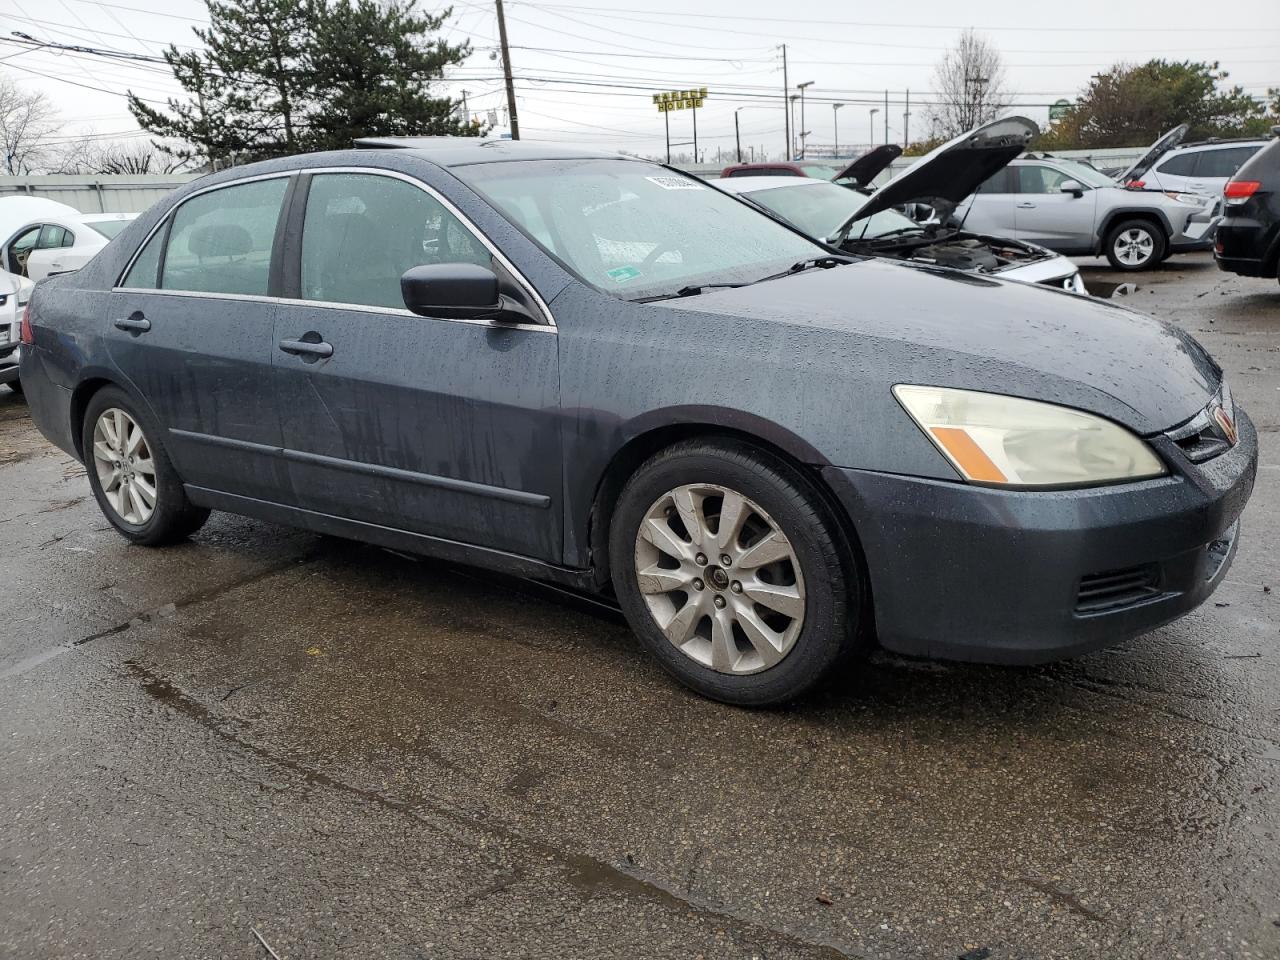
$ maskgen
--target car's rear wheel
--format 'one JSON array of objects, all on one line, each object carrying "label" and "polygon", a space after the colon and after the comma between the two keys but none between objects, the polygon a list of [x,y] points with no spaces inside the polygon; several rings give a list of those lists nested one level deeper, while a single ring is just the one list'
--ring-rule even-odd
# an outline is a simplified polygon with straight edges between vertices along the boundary
[{"label": "car's rear wheel", "polygon": [[1104,243],[1104,252],[1113,269],[1129,272],[1149,269],[1164,260],[1167,242],[1163,231],[1149,220],[1134,219],[1120,222],[1110,230]]},{"label": "car's rear wheel", "polygon": [[614,588],[630,624],[662,666],[689,687],[711,698],[740,705],[763,706],[795,699],[818,685],[855,646],[863,606],[857,569],[825,507],[804,478],[783,461],[736,442],[688,440],[661,452],[642,465],[624,488],[611,524],[610,559]]},{"label": "car's rear wheel", "polygon": [[150,419],[129,396],[117,388],[107,386],[94,395],[88,404],[82,428],[82,446],[91,487],[104,516],[128,539],[138,544],[159,545],[180,541],[199,529],[209,516],[209,511],[191,504],[159,438],[159,432]]},{"label": "car's rear wheel", "polygon": [[14,393],[21,396],[24,393],[22,385],[20,380],[13,380],[8,385],[10,390]]}]

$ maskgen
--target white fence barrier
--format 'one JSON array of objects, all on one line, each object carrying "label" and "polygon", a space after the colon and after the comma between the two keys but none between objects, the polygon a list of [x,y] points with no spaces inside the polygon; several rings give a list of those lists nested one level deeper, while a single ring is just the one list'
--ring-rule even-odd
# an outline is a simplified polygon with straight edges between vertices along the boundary
[{"label": "white fence barrier", "polygon": [[196,174],[171,174],[167,175],[108,175],[92,176],[58,175],[0,176],[0,198],[11,196],[30,196],[46,198],[67,204],[84,213],[140,213],[173,190],[195,178]]}]

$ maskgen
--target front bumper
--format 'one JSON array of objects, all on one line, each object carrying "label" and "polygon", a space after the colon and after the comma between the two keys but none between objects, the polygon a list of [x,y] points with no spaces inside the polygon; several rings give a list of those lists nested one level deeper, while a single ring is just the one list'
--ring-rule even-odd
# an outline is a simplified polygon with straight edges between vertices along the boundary
[{"label": "front bumper", "polygon": [[1180,458],[1176,447],[1157,445],[1176,473],[1156,480],[1081,490],[1028,492],[999,490],[962,484],[830,467],[823,473],[850,516],[859,537],[870,576],[877,633],[883,647],[902,654],[993,663],[1038,663],[1082,653],[1140,635],[1201,605],[1225,575],[1236,547],[1239,516],[1252,490],[1257,464],[1257,433],[1246,415],[1238,410],[1239,442],[1230,450],[1200,465]]}]

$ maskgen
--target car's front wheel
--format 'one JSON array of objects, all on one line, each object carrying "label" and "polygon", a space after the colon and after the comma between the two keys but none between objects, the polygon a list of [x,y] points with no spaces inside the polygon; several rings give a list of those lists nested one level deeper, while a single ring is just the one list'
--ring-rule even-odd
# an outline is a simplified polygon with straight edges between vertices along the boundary
[{"label": "car's front wheel", "polygon": [[741,444],[725,441],[688,441],[661,452],[642,465],[623,490],[611,525],[610,558],[614,588],[631,626],[665,669],[691,688],[711,698],[740,705],[763,706],[793,700],[818,685],[856,644],[863,603],[856,567],[823,503],[813,494],[807,481],[786,463]]},{"label": "car's front wheel", "polygon": [[1134,219],[1120,222],[1110,230],[1104,243],[1104,252],[1112,267],[1117,270],[1129,272],[1150,269],[1164,260],[1167,242],[1163,231],[1149,220]]},{"label": "car's front wheel", "polygon": [[13,380],[8,385],[10,390],[15,394],[20,396],[24,393],[22,385],[20,380]]},{"label": "car's front wheel", "polygon": [[199,529],[210,515],[208,510],[191,504],[159,438],[159,432],[150,419],[127,394],[115,387],[105,387],[92,397],[87,407],[82,429],[82,448],[91,487],[104,516],[129,540],[143,545],[160,545],[180,541]]}]

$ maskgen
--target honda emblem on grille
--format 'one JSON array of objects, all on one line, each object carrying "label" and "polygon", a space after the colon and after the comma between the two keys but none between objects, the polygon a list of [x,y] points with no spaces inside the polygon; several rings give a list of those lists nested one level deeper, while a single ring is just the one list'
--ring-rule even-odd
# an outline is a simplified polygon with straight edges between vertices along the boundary
[{"label": "honda emblem on grille", "polygon": [[1224,408],[1220,405],[1215,403],[1212,410],[1213,419],[1221,430],[1225,438],[1230,445],[1234,446],[1237,441],[1237,430],[1233,420]]}]

